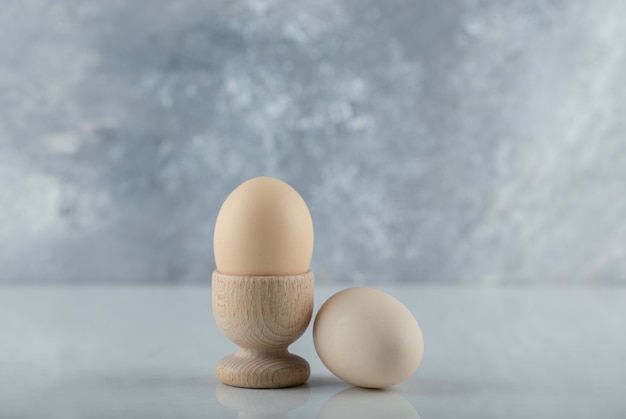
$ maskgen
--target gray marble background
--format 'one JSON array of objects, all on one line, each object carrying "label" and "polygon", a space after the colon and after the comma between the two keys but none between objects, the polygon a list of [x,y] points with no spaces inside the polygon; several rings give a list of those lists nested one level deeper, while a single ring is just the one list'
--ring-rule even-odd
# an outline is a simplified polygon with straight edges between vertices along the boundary
[{"label": "gray marble background", "polygon": [[318,281],[374,282],[389,281],[501,284],[522,283],[626,283],[626,2],[601,1],[273,1],[152,0],[148,1],[0,0],[0,282],[208,282],[212,268],[212,227],[221,202],[239,182],[258,175],[272,175],[290,182],[308,201],[317,233],[312,265]]}]

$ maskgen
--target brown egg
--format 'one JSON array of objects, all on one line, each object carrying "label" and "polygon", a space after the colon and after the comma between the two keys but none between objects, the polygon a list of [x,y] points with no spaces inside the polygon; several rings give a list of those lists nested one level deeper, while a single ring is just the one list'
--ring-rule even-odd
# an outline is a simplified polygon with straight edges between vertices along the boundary
[{"label": "brown egg", "polygon": [[250,276],[259,275],[286,275],[301,274],[308,271],[312,254],[314,238],[312,219],[306,204],[298,192],[285,182],[271,177],[257,177],[242,183],[227,197],[220,210],[216,222],[214,236],[214,254],[218,271],[225,274]]}]

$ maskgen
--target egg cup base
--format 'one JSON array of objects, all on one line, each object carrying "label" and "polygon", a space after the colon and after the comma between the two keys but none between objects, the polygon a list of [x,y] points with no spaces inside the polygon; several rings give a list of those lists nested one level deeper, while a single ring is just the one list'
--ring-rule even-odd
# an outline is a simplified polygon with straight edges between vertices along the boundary
[{"label": "egg cup base", "polygon": [[223,358],[218,364],[216,370],[218,379],[225,384],[236,387],[261,389],[268,388],[281,388],[297,386],[305,383],[310,375],[310,367],[307,361],[296,355],[288,353],[276,356],[269,356],[261,352],[256,356],[242,356],[238,353]]}]

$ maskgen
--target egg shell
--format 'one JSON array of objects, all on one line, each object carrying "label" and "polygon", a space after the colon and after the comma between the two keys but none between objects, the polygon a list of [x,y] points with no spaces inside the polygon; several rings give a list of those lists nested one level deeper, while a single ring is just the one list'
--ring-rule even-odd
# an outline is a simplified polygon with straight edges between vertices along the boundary
[{"label": "egg shell", "polygon": [[221,273],[233,275],[288,275],[301,274],[308,271],[312,255],[314,238],[312,219],[306,203],[294,188],[282,181],[271,177],[257,177],[242,183],[226,198],[219,212],[216,222],[214,236],[214,252],[217,269]]},{"label": "egg shell", "polygon": [[410,377],[418,367],[423,357],[424,345],[422,333],[419,324],[408,309],[399,300],[384,292],[370,288],[357,287],[341,291],[329,298],[321,307],[314,322],[313,335],[316,350],[320,358],[329,370],[342,380],[357,386],[368,388],[382,388],[396,385]]}]

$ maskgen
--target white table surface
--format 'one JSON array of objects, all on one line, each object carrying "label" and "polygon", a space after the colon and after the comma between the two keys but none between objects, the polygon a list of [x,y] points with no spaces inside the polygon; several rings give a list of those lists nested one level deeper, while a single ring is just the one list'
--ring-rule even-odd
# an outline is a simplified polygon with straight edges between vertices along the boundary
[{"label": "white table surface", "polygon": [[[420,323],[425,337],[425,354],[421,368],[408,381],[385,391],[362,390],[342,382],[327,371],[314,352],[310,328],[290,349],[310,361],[313,376],[305,386],[281,390],[249,390],[220,385],[214,375],[215,362],[236,349],[217,329],[210,311],[210,287],[0,287],[0,418],[183,418],[278,417],[307,418],[540,418],[626,418],[626,288],[584,288],[486,289],[374,285],[396,296],[409,307]],[[316,311],[324,300],[343,287],[316,285]]]}]

